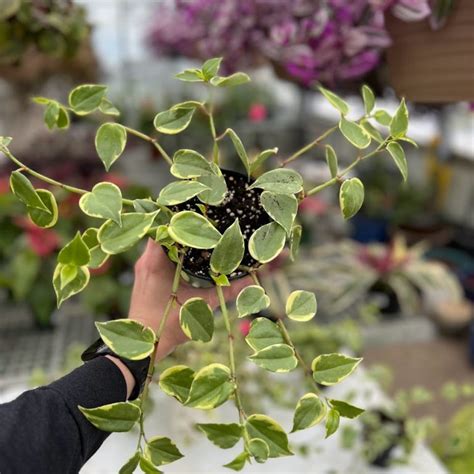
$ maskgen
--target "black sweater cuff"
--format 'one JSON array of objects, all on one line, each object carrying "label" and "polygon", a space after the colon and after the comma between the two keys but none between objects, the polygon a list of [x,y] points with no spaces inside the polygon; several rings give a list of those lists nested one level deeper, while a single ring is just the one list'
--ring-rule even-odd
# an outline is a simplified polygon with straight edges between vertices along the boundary
[{"label": "black sweater cuff", "polygon": [[105,357],[97,357],[64,377],[52,383],[49,387],[62,395],[78,427],[80,433],[83,459],[88,460],[100,446],[109,434],[99,430],[90,423],[78,409],[78,405],[88,408],[93,408],[108,404],[126,400],[127,389],[125,380],[121,371],[112,361]]}]

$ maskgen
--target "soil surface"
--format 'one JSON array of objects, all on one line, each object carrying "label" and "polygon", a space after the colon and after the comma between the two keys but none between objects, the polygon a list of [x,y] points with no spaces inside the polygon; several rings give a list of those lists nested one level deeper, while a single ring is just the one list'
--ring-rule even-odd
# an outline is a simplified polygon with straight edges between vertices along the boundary
[{"label": "soil surface", "polygon": [[[245,252],[241,265],[249,267],[254,267],[260,264],[253,259],[248,251],[248,240],[255,230],[270,222],[270,218],[261,205],[259,199],[262,189],[247,189],[254,180],[248,180],[247,176],[228,170],[222,170],[229,190],[223,203],[218,206],[208,206],[207,215],[214,223],[217,229],[222,233],[238,218],[240,226],[245,242]],[[183,268],[187,273],[197,277],[212,281],[209,275],[210,271],[210,258],[213,250],[188,249],[183,262]],[[197,205],[202,203],[197,197],[187,202],[174,207],[174,211],[191,210],[202,214]],[[237,270],[227,277],[231,279],[241,278],[247,274],[245,271]]]}]

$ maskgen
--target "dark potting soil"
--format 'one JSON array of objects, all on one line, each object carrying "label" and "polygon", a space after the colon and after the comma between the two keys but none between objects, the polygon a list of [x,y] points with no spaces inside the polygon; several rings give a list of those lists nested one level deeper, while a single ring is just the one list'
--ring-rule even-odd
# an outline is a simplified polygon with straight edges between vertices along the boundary
[{"label": "dark potting soil", "polygon": [[[238,218],[240,226],[245,242],[245,250],[241,266],[254,267],[260,264],[253,259],[248,251],[248,240],[255,230],[270,222],[270,218],[261,205],[259,200],[262,189],[247,189],[251,183],[245,175],[229,170],[222,170],[228,189],[227,195],[223,203],[217,206],[208,205],[207,212],[208,217],[212,219],[217,229],[222,233]],[[190,249],[186,252],[183,263],[183,268],[188,274],[208,280],[212,280],[210,276],[210,258],[213,250]],[[185,203],[175,206],[172,211],[190,210],[202,214],[197,205],[202,203],[197,197]],[[237,270],[227,277],[234,279],[246,276],[246,271]]]}]

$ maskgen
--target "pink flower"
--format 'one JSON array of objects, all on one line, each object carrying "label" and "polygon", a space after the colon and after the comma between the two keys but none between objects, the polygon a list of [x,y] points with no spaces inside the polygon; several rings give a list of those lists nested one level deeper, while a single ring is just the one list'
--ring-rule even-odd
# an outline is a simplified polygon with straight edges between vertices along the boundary
[{"label": "pink flower", "polygon": [[267,109],[265,105],[260,103],[255,103],[250,106],[248,114],[248,117],[251,122],[257,123],[265,121],[267,117]]},{"label": "pink flower", "polygon": [[15,219],[16,225],[24,230],[26,235],[27,241],[30,248],[35,254],[41,257],[46,257],[52,254],[60,245],[60,239],[58,234],[54,230],[41,228],[36,226],[28,219],[24,217],[19,217]]},{"label": "pink flower", "polygon": [[246,320],[243,320],[239,322],[239,330],[243,337],[246,337],[248,334],[249,333],[251,324],[250,321]]},{"label": "pink flower", "polygon": [[328,205],[322,200],[318,198],[314,197],[307,197],[300,203],[299,208],[304,214],[313,215],[321,215],[325,213],[328,209]]},{"label": "pink flower", "polygon": [[423,20],[431,14],[431,8],[428,0],[398,0],[392,7],[391,11],[393,15],[402,20],[408,22],[413,22]]}]

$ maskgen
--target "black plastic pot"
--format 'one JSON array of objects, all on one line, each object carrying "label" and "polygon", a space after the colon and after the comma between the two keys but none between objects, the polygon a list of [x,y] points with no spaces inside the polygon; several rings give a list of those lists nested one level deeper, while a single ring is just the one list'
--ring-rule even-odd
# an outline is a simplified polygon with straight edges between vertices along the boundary
[{"label": "black plastic pot", "polygon": [[[216,228],[222,233],[238,218],[245,241],[245,252],[242,262],[242,266],[253,268],[260,266],[259,262],[253,259],[248,250],[247,245],[248,240],[254,231],[272,221],[261,205],[260,200],[261,189],[246,189],[254,181],[243,174],[235,171],[222,169],[222,172],[226,181],[228,189],[227,197],[221,205],[215,206],[208,205],[207,216],[215,221]],[[191,284],[201,287],[213,286],[214,282],[210,276],[210,268],[209,264],[212,250],[188,249],[183,262],[183,270]],[[197,205],[202,203],[197,197],[185,203],[173,207],[174,211],[190,210],[201,213]],[[248,273],[243,270],[237,270],[228,276],[229,281],[245,277]]]},{"label": "black plastic pot", "polygon": [[[397,419],[389,415],[381,410],[374,410],[374,413],[378,415],[382,424],[393,424],[397,426],[397,434],[396,438],[390,446],[377,455],[377,457],[370,462],[371,465],[379,467],[385,468],[389,467],[391,458],[393,451],[397,446],[401,440],[405,432],[405,429],[403,420]],[[367,440],[370,428],[364,426],[364,438]]]}]

